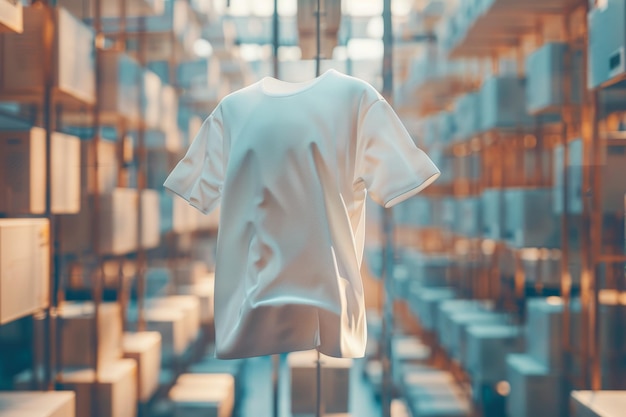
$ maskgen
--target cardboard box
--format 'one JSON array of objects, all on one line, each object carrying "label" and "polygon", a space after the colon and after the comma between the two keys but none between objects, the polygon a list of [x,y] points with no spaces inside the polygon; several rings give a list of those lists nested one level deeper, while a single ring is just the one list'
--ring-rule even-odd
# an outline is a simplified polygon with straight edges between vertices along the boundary
[{"label": "cardboard box", "polygon": [[[570,104],[580,104],[582,89],[579,87],[583,84],[582,71],[583,57],[582,50],[568,50],[568,44],[559,42],[548,42],[527,56],[525,65],[526,81],[526,109],[532,114],[546,112],[558,113],[564,101],[564,73],[570,73],[571,93]],[[566,54],[570,55],[568,68],[565,68],[565,61]]]},{"label": "cardboard box", "polygon": [[405,393],[409,407],[415,415],[424,416],[464,417],[469,415],[470,408],[467,400],[462,393],[461,389],[457,385],[453,377],[450,373],[441,371],[431,368],[425,368],[415,372],[410,372],[405,375],[403,382],[403,389]]},{"label": "cardboard box", "polygon": [[436,328],[438,339],[441,346],[449,353],[452,346],[452,333],[451,316],[457,314],[466,312],[469,313],[482,312],[485,310],[483,304],[476,300],[458,299],[440,301],[438,306]]},{"label": "cardboard box", "polygon": [[457,198],[457,208],[458,214],[455,228],[457,233],[465,237],[472,238],[480,238],[483,229],[481,223],[483,218],[481,214],[482,208],[482,200],[478,197]]},{"label": "cardboard box", "polygon": [[618,417],[623,416],[626,408],[626,391],[606,391],[574,391],[571,393],[570,402],[572,410],[572,417]]},{"label": "cardboard box", "polygon": [[507,409],[509,417],[548,417],[561,416],[565,408],[563,393],[563,378],[557,374],[550,373],[548,369],[526,354],[511,354],[506,357],[507,369],[507,380],[510,385],[510,393],[507,399]]},{"label": "cardboard box", "polygon": [[454,313],[449,317],[450,331],[450,354],[452,358],[457,360],[462,364],[466,363],[467,357],[467,328],[473,325],[486,324],[499,324],[504,325],[509,321],[509,317],[505,314],[488,311],[478,311],[474,312],[464,312]]},{"label": "cardboard box", "polygon": [[161,90],[162,86],[161,79],[153,72],[149,70],[143,70],[142,79],[143,80],[142,113],[143,119],[149,129],[158,129],[161,122],[160,120],[161,116],[160,109],[161,111]]},{"label": "cardboard box", "polygon": [[[317,351],[306,351],[304,352],[296,352],[288,354],[288,362],[291,378],[291,413],[314,413],[316,409],[315,398],[317,372],[316,367]],[[345,413],[349,411],[350,372],[353,360],[333,358],[321,355],[322,365],[322,400],[324,404],[324,408],[327,413]]]},{"label": "cardboard box", "polygon": [[[87,141],[81,141],[81,187],[84,194],[95,194],[96,180],[99,194],[110,194],[117,187],[118,173],[118,163],[116,143],[111,141],[103,140],[98,140],[98,161],[94,161],[94,153],[95,141],[91,140]],[[97,179],[95,175],[95,168],[97,164],[98,170]]]},{"label": "cardboard box", "polygon": [[[626,175],[626,156],[621,147],[609,147],[603,156],[601,168],[603,178],[601,195],[602,199],[602,212],[611,214],[624,212],[623,201],[626,188],[618,179]],[[581,215],[583,211],[583,171],[584,167],[590,165],[588,158],[584,156],[584,146],[581,139],[574,139],[568,143],[569,153],[569,162],[567,167],[568,175],[568,213]],[[553,156],[553,173],[554,177],[553,200],[553,206],[555,214],[561,214],[563,210],[564,156],[564,148],[560,145],[555,148]]]},{"label": "cardboard box", "polygon": [[[64,389],[76,391],[76,417],[137,417],[137,387],[136,383],[137,373],[137,366],[134,360],[128,359],[121,359],[107,365],[100,370],[94,393],[94,385],[96,378],[94,370],[90,369],[62,371],[59,376],[59,385]],[[97,410],[95,415],[91,413],[93,408]],[[93,401],[97,401],[97,406],[93,407]]]},{"label": "cardboard box", "polygon": [[146,271],[146,280],[145,295],[147,298],[158,297],[162,297],[166,295],[173,280],[171,270],[166,267],[156,267],[149,267]]},{"label": "cardboard box", "polygon": [[[100,213],[98,221],[100,222],[100,253],[111,255],[121,255],[136,251],[138,244],[138,215],[137,211],[138,194],[136,189],[126,188],[115,188],[112,193],[100,195]],[[78,215],[61,217],[61,252],[66,253],[80,253],[90,249],[92,241],[92,236],[91,232],[95,214],[93,210],[94,196],[90,196],[89,203]]]},{"label": "cardboard box", "polygon": [[[129,39],[127,50],[133,53],[137,53],[139,44],[137,35],[140,31],[148,34],[145,39],[143,54],[148,61],[168,60],[173,58],[179,60],[191,53],[193,49],[193,42],[201,36],[199,25],[191,14],[190,5],[185,1],[166,1],[162,10],[157,14],[146,16],[129,16],[126,20],[126,29]],[[117,17],[108,17],[103,20],[103,32],[108,33],[120,33],[119,13]]]},{"label": "cardboard box", "polygon": [[4,32],[6,31],[19,33],[23,33],[23,7],[20,1],[10,0],[0,0],[0,32]]},{"label": "cardboard box", "polygon": [[207,278],[203,278],[197,283],[193,285],[181,286],[179,288],[182,294],[196,296],[199,302],[201,324],[205,325],[212,324],[214,320],[214,276],[211,272]]},{"label": "cardboard box", "polygon": [[475,92],[463,95],[456,100],[454,108],[454,117],[456,128],[455,140],[462,141],[469,139],[481,131],[480,95],[479,93]]},{"label": "cardboard box", "polygon": [[[185,314],[178,308],[152,307],[144,310],[145,330],[148,331],[161,333],[162,352],[161,359],[161,364],[169,364],[175,359],[183,355],[187,348],[189,339],[187,330],[185,324]],[[128,321],[128,328],[134,332],[137,328],[138,314],[136,306],[130,306],[127,317]]]},{"label": "cardboard box", "polygon": [[[46,133],[41,127],[23,131],[0,131],[0,153],[2,160],[0,166],[0,212],[15,214],[45,214],[46,184]],[[81,178],[80,163],[81,159],[80,142],[76,137],[54,132],[51,138],[52,149],[51,154],[52,162],[51,175],[51,211],[56,214],[70,214],[80,212],[80,182]]]},{"label": "cardboard box", "polygon": [[125,54],[114,50],[104,50],[101,55],[101,65],[102,81],[99,90],[99,99],[102,112],[114,115],[122,115],[131,121],[136,121],[140,119],[139,84],[141,77],[141,68],[136,60]]},{"label": "cardboard box", "polygon": [[[178,95],[176,90],[173,86],[164,84],[161,89],[159,102],[160,104],[160,122],[159,126],[160,130],[170,133],[178,130]],[[177,152],[181,150],[181,142],[171,143],[168,142],[167,150],[173,152]]]},{"label": "cardboard box", "polygon": [[169,397],[174,406],[174,417],[230,417],[233,411],[235,399],[235,382],[233,376],[226,374],[183,374],[178,379],[174,387],[170,390]]},{"label": "cardboard box", "polygon": [[391,342],[391,351],[393,380],[396,386],[400,386],[404,369],[410,364],[427,361],[430,357],[431,353],[431,348],[422,343],[418,338],[410,336],[399,336],[393,338]]},{"label": "cardboard box", "polygon": [[499,128],[511,128],[527,126],[532,126],[533,119],[527,114],[525,106],[526,96],[524,82],[523,78],[519,78],[515,76],[502,76],[496,77],[492,76],[487,78],[483,83],[480,94],[481,131],[489,130]]},{"label": "cardboard box", "polygon": [[[201,261],[196,261],[192,262],[179,262],[174,269],[174,278],[176,285],[194,285],[200,282],[204,278],[208,276],[210,272],[206,263]],[[214,273],[213,278],[214,280]]]},{"label": "cardboard box", "polygon": [[[563,370],[565,365],[562,336],[563,332],[563,305],[561,300],[557,298],[536,298],[527,300],[526,338],[529,342],[527,353],[532,359],[553,372],[559,372]],[[575,349],[582,337],[579,333],[581,324],[581,307],[579,302],[575,301],[571,304],[571,312],[570,316],[572,333],[571,337],[572,345]]]},{"label": "cardboard box", "polygon": [[560,222],[555,218],[552,206],[553,200],[551,188],[512,188],[504,190],[504,209],[506,209],[504,238],[508,244],[515,248],[535,247],[542,248],[556,248],[560,246]]},{"label": "cardboard box", "polygon": [[590,66],[587,83],[588,87],[594,89],[618,79],[626,72],[625,52],[626,38],[626,32],[624,23],[626,19],[626,2],[622,0],[611,0],[597,3],[590,9],[588,16],[589,30],[589,40],[588,47],[590,52],[589,61]]},{"label": "cardboard box", "polygon": [[50,55],[45,47],[49,42],[46,38],[54,26],[54,38],[52,42],[53,53],[52,60],[53,82],[55,99],[75,103],[95,104],[95,63],[93,57],[94,31],[63,8],[54,8],[50,15],[45,7],[28,7],[23,9],[24,32],[20,34],[4,34],[0,37],[2,70],[0,74],[0,91],[3,98],[18,101],[40,101],[43,96],[44,82],[45,57]]},{"label": "cardboard box", "polygon": [[75,417],[76,406],[75,405],[76,398],[74,393],[65,391],[49,392],[22,392],[13,391],[9,392],[0,392],[0,416],[5,417]]},{"label": "cardboard box", "polygon": [[49,254],[49,221],[45,219],[0,219],[0,325],[4,324],[36,312],[47,307],[49,302]]},{"label": "cardboard box", "polygon": [[[164,0],[126,0],[126,15],[130,17],[145,16],[163,12]],[[84,0],[58,0],[58,4],[66,8],[76,16],[84,19],[93,18],[95,3],[93,0],[82,1]],[[114,17],[119,18],[121,11],[118,2],[106,1],[101,3],[101,17]]]},{"label": "cardboard box", "polygon": [[122,342],[123,346],[123,358],[136,360],[137,366],[137,389],[139,402],[146,403],[154,396],[159,386],[159,378],[161,363],[161,334],[157,332],[140,332],[138,333],[124,333]]},{"label": "cardboard box", "polygon": [[179,64],[177,70],[177,81],[178,87],[189,89],[200,89],[218,85],[220,78],[220,71],[221,69],[219,59],[215,57],[209,58],[202,58],[191,61],[184,61]]},{"label": "cardboard box", "polygon": [[[66,368],[79,367],[93,367],[95,363],[94,352],[95,348],[92,344],[92,332],[94,328],[94,319],[95,305],[91,302],[68,302],[63,304],[59,310],[62,342],[61,356],[62,366]],[[105,367],[122,357],[122,321],[120,305],[115,303],[103,303],[100,307],[97,329],[98,333],[98,359],[100,367]]]},{"label": "cardboard box", "polygon": [[[148,149],[146,162],[147,166],[147,186],[152,189],[163,190],[163,184],[174,166],[171,155],[159,148],[163,145],[162,143],[157,146],[159,149]],[[162,140],[166,140],[164,136],[162,136]]]},{"label": "cardboard box", "polygon": [[443,287],[431,289],[425,288],[413,290],[412,288],[410,292],[415,293],[414,301],[415,303],[415,309],[418,314],[418,319],[421,325],[425,330],[430,331],[435,330],[438,320],[439,305],[446,300],[450,300],[455,298],[455,292],[450,288]]},{"label": "cardboard box", "polygon": [[25,213],[36,214],[45,214],[45,208],[46,152],[46,145],[45,130],[38,128],[20,132],[0,132],[0,153],[2,160],[0,167],[0,181],[1,187],[0,212],[21,214]]},{"label": "cardboard box", "polygon": [[180,310],[184,316],[186,339],[188,345],[194,342],[198,338],[200,327],[200,305],[197,297],[190,295],[175,295],[167,297],[155,298],[147,301],[147,305],[151,308],[170,308]]},{"label": "cardboard box", "polygon": [[142,214],[142,234],[141,241],[143,249],[151,249],[159,246],[160,240],[160,207],[159,192],[156,190],[144,189],[141,194]]},{"label": "cardboard box", "polygon": [[523,351],[524,347],[524,341],[522,329],[516,326],[486,324],[484,325],[472,325],[467,330],[467,354],[466,369],[474,381],[481,383],[495,384],[506,379],[506,355],[513,353],[519,353]]}]

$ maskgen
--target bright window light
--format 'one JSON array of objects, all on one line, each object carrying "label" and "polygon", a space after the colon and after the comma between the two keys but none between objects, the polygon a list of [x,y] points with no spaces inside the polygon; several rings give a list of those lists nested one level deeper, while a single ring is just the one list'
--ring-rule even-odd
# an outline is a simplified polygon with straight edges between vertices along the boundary
[{"label": "bright window light", "polygon": [[370,39],[352,39],[347,43],[348,56],[353,60],[369,60],[382,59],[384,50],[384,46],[382,40]]},{"label": "bright window light", "polygon": [[378,39],[382,39],[384,32],[384,22],[382,16],[375,16],[377,17],[372,17],[369,21],[367,25],[367,35],[371,38]]},{"label": "bright window light", "polygon": [[208,40],[202,38],[198,38],[194,43],[193,48],[195,54],[199,57],[210,57],[213,52],[213,48],[211,44]]},{"label": "bright window light", "polygon": [[283,46],[278,49],[278,56],[279,60],[284,61],[299,61],[302,57],[302,53],[300,48],[296,46],[292,47]]},{"label": "bright window light", "polygon": [[272,50],[270,46],[266,45],[250,44],[241,44],[239,48],[239,53],[241,58],[246,61],[250,62],[255,61],[266,60],[270,58]]}]

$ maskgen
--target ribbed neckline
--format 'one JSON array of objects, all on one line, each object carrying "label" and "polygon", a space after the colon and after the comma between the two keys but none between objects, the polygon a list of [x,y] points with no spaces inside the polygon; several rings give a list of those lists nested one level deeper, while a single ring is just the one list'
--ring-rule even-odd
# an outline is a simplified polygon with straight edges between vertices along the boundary
[{"label": "ribbed neckline", "polygon": [[[319,76],[311,80],[303,82],[289,82],[281,80],[268,76],[263,78],[259,83],[260,90],[265,95],[272,97],[287,97],[297,95],[305,92],[309,90],[320,83],[322,80],[335,71],[334,69],[329,69]],[[271,91],[268,87],[267,83],[271,83],[275,85],[281,85],[294,90],[282,93],[282,92]]]}]

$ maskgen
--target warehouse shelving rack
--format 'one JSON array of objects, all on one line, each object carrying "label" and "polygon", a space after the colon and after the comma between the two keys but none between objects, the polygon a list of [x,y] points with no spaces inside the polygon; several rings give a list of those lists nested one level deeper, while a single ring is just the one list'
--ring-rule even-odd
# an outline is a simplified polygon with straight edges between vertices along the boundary
[{"label": "warehouse shelving rack", "polygon": [[[584,364],[581,372],[575,375],[572,367],[566,366],[566,379],[570,388],[599,390],[605,380],[602,374],[599,345],[600,319],[600,297],[606,297],[606,289],[617,299],[624,290],[622,281],[624,263],[623,242],[606,234],[620,224],[614,214],[612,226],[607,225],[601,192],[608,179],[602,168],[607,149],[624,147],[623,134],[618,132],[623,115],[602,108],[604,88],[613,86],[623,80],[618,75],[594,91],[587,90],[589,42],[588,12],[590,7],[587,1],[567,0],[517,2],[510,0],[494,0],[490,2],[461,2],[457,13],[443,18],[466,24],[467,28],[455,33],[443,35],[450,59],[474,59],[492,61],[489,73],[496,75],[503,71],[502,58],[517,61],[517,69],[510,74],[524,75],[523,62],[529,53],[549,42],[559,42],[567,45],[563,60],[562,101],[559,105],[531,113],[532,123],[506,129],[497,128],[481,132],[446,145],[448,156],[457,162],[468,155],[477,155],[481,160],[482,173],[478,182],[456,177],[449,189],[436,185],[424,191],[426,197],[477,195],[489,188],[503,189],[513,186],[560,187],[562,211],[556,218],[562,230],[558,248],[561,272],[557,287],[548,287],[540,280],[531,285],[527,280],[524,264],[524,250],[512,248],[503,240],[489,239],[484,235],[474,243],[478,244],[480,268],[474,277],[473,271],[460,269],[460,275],[468,276],[471,283],[478,279],[478,288],[469,292],[470,298],[487,298],[496,302],[496,309],[515,312],[518,322],[524,321],[524,305],[529,296],[559,295],[564,302],[562,346],[568,361],[580,360]],[[570,206],[572,180],[576,180],[569,168],[571,157],[568,144],[581,137],[584,145],[582,213],[575,212]],[[422,229],[399,233],[396,239],[399,245],[419,246],[419,235],[439,238],[440,246],[454,252],[454,242],[467,240],[465,236],[447,232]],[[571,302],[579,294],[582,302],[582,333],[588,335],[582,341],[582,348],[575,348],[570,341],[574,334]],[[430,109],[435,112],[447,110],[457,95],[451,91],[439,101],[443,105]],[[531,160],[537,168],[545,156],[550,156],[547,168],[524,171],[524,159]],[[583,67],[577,79],[571,70],[575,54],[582,52]],[[579,258],[582,265],[581,282],[575,282],[571,263]],[[558,146],[562,148],[562,166],[556,173],[552,156]],[[569,240],[571,229],[581,234],[579,247]],[[460,368],[454,372],[462,383],[468,378]],[[471,4],[485,4],[486,10],[468,10]],[[563,181],[557,185],[552,174],[560,175]],[[500,218],[500,227],[506,219]]]},{"label": "warehouse shelving rack", "polygon": [[[42,125],[46,133],[47,150],[46,195],[46,217],[50,219],[50,298],[47,308],[35,314],[34,352],[38,355],[33,361],[32,375],[34,388],[48,390],[58,387],[58,376],[62,370],[60,329],[63,325],[59,307],[68,298],[66,277],[72,274],[84,275],[87,270],[89,285],[79,294],[79,299],[90,299],[95,305],[93,333],[89,337],[94,348],[95,390],[98,383],[99,368],[97,331],[100,307],[104,299],[104,262],[117,264],[118,276],[115,299],[121,304],[124,318],[130,294],[125,268],[130,263],[136,271],[137,299],[139,306],[139,332],[144,328],[143,307],[146,267],[149,254],[142,244],[142,216],[141,193],[146,185],[146,151],[145,134],[148,127],[143,120],[123,114],[106,112],[101,109],[98,94],[102,84],[101,65],[102,55],[108,51],[124,51],[131,36],[137,48],[135,53],[143,68],[150,57],[145,51],[150,34],[143,30],[128,33],[126,12],[132,0],[116,0],[120,13],[116,33],[105,33],[101,13],[103,0],[90,0],[92,15],[82,16],[89,24],[94,33],[95,81],[95,96],[89,99],[59,90],[55,85],[53,64],[56,51],[52,44],[52,36],[46,37],[43,89],[41,94],[28,92],[24,94],[0,95],[0,100],[15,102],[24,125]],[[137,174],[138,210],[138,240],[135,252],[122,255],[104,255],[100,249],[101,225],[97,220],[92,223],[90,252],[68,254],[59,252],[59,218],[51,210],[51,136],[54,131],[68,129],[90,139],[92,145],[90,150],[93,161],[99,161],[99,143],[102,139],[102,130],[104,126],[114,127],[116,136],[124,139],[117,142],[118,186],[128,186],[128,163],[134,159]],[[170,83],[175,86],[175,71],[178,60],[191,55],[179,44],[166,59],[169,67]],[[37,7],[49,16],[49,28],[53,33],[56,29],[53,16],[57,9],[57,1],[33,1],[32,7]],[[94,218],[99,219],[102,208],[98,196],[102,193],[98,188],[98,162],[89,171],[95,179],[95,188],[92,193]],[[193,358],[186,356],[175,364],[172,375],[174,380]],[[134,155],[127,155],[130,145],[127,134],[132,130],[136,131],[138,139]],[[189,4],[185,2],[193,19],[207,23]],[[170,37],[173,43],[178,42],[173,31],[158,34],[162,37]],[[9,119],[15,118],[17,113],[3,109],[1,114]],[[195,358],[205,346],[197,345],[189,355]],[[140,413],[145,414],[149,405],[140,405]],[[98,405],[94,400],[92,415],[97,415]],[[143,87],[142,79],[136,79],[140,91]],[[21,12],[21,2],[13,6]],[[3,12],[6,5],[4,0],[0,5]],[[19,33],[22,28],[10,28]],[[136,17],[139,21],[141,26],[142,17]],[[1,21],[2,30],[7,29]]]}]

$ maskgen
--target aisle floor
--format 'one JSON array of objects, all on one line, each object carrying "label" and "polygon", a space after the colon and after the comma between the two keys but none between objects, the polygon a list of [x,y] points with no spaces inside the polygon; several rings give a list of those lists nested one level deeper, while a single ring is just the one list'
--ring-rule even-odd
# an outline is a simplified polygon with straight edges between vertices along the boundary
[{"label": "aisle floor", "polygon": [[[243,387],[244,394],[241,401],[239,417],[272,416],[272,359],[268,357],[248,359],[243,376]],[[369,383],[363,377],[364,360],[355,360],[350,375],[350,417],[376,417],[380,415],[380,406]],[[279,384],[279,412],[278,417],[290,417],[290,404],[289,369],[284,356],[281,362]],[[310,395],[316,395],[313,391]]]}]

